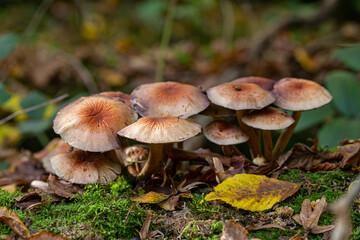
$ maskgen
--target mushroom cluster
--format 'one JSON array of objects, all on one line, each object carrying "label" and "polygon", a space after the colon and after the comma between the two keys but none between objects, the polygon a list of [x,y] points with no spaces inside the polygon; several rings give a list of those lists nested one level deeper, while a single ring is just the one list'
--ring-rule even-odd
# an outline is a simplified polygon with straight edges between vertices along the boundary
[{"label": "mushroom cluster", "polygon": [[[115,179],[121,168],[121,163],[125,161],[126,155],[135,154],[134,149],[124,151],[128,145],[126,139],[132,139],[142,143],[150,144],[146,154],[139,150],[139,156],[133,157],[142,161],[146,158],[146,163],[141,166],[136,165],[139,180],[147,179],[154,175],[162,175],[167,158],[165,149],[175,143],[180,143],[201,133],[201,125],[188,118],[196,114],[203,114],[210,115],[214,120],[204,127],[204,134],[207,139],[221,146],[225,155],[233,155],[240,154],[235,145],[248,141],[252,160],[260,157],[265,159],[265,163],[273,163],[284,150],[299,120],[302,111],[317,108],[330,102],[332,98],[328,91],[315,82],[309,80],[290,78],[283,79],[277,82],[269,79],[258,77],[242,78],[207,89],[205,94],[201,89],[194,86],[175,82],[166,82],[146,84],[137,87],[130,96],[119,92],[106,92],[96,95],[81,98],[61,109],[54,120],[54,131],[59,134],[66,143],[75,148],[72,152],[57,155],[50,158],[50,164],[56,175],[71,182],[84,184],[97,182],[106,183]],[[273,148],[271,130],[285,129]],[[239,126],[226,122],[223,117],[236,116]],[[284,112],[270,107],[272,104],[280,108],[293,111],[292,117]]]}]

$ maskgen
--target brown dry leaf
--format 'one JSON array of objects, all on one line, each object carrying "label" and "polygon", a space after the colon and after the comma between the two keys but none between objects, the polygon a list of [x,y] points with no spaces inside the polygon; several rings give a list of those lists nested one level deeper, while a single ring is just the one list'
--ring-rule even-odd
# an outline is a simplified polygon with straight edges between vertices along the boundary
[{"label": "brown dry leaf", "polygon": [[215,191],[206,195],[205,200],[209,201],[214,200],[221,200],[235,207],[252,211],[263,211],[271,208],[276,203],[294,194],[300,188],[299,184],[283,181],[266,177],[267,176],[248,174],[237,174],[215,187]]},{"label": "brown dry leaf", "polygon": [[263,224],[259,223],[261,224],[253,224],[246,226],[246,229],[250,231],[254,230],[258,230],[265,229],[275,228],[283,230],[287,230],[282,226],[277,224]]},{"label": "brown dry leaf", "polygon": [[318,164],[308,169],[308,170],[312,172],[325,171],[331,171],[337,168],[338,168],[339,164],[340,163],[334,163],[327,162],[319,164]]},{"label": "brown dry leaf", "polygon": [[313,150],[309,147],[300,143],[296,143],[290,151],[280,157],[277,162],[280,167],[285,166],[290,169],[298,168],[308,170],[314,166],[320,164],[325,160],[330,161],[338,161],[342,158],[341,154],[328,153],[324,152],[318,152]]},{"label": "brown dry leaf", "polygon": [[298,224],[302,225],[305,231],[309,233],[318,234],[323,233],[329,231],[335,227],[332,225],[322,226],[318,226],[318,222],[321,215],[326,205],[326,200],[324,195],[319,202],[313,210],[312,209],[311,203],[309,199],[305,199],[302,204],[300,215],[294,215],[293,218]]},{"label": "brown dry leaf", "polygon": [[238,223],[237,223],[233,220],[231,221],[226,222],[228,223],[223,223],[223,229],[222,234],[220,239],[223,240],[248,240],[247,234],[248,234],[247,230],[242,226]]},{"label": "brown dry leaf", "polygon": [[42,231],[37,233],[32,235],[32,236],[27,239],[32,240],[68,240],[67,238],[63,237],[60,235],[53,235],[52,233],[44,232],[46,231]]},{"label": "brown dry leaf", "polygon": [[149,211],[144,222],[142,227],[139,233],[140,237],[141,240],[143,240],[148,239],[149,229],[151,222],[151,215],[152,215],[151,211]]},{"label": "brown dry leaf", "polygon": [[341,160],[340,167],[344,167],[347,165],[349,165],[355,168],[359,169],[360,165],[360,142],[355,142],[342,146],[338,147],[338,151],[343,155],[343,159]]},{"label": "brown dry leaf", "polygon": [[0,207],[0,221],[4,222],[5,224],[9,225],[12,230],[21,237],[25,239],[27,239],[29,236],[30,238],[30,232],[25,226],[21,220],[20,220],[16,214],[17,213],[12,212],[5,207]]},{"label": "brown dry leaf", "polygon": [[85,191],[74,184],[65,182],[60,182],[56,176],[50,175],[48,176],[47,182],[49,185],[49,190],[59,196],[65,198],[70,198],[74,196],[76,194],[83,194]]},{"label": "brown dry leaf", "polygon": [[192,196],[190,192],[186,193],[180,193],[176,195],[170,197],[164,201],[159,203],[158,202],[158,207],[159,206],[164,209],[168,211],[175,211],[175,208],[177,205],[180,197],[187,198],[192,198]]}]

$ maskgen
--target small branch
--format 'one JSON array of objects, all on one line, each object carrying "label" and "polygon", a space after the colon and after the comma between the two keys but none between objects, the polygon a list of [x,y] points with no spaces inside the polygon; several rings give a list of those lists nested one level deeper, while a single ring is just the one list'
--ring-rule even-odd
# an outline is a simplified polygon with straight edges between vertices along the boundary
[{"label": "small branch", "polygon": [[174,17],[176,8],[177,0],[170,0],[168,13],[167,15],[165,24],[162,36],[160,48],[160,54],[157,62],[156,71],[156,77],[155,75],[156,82],[162,82],[163,80],[164,70],[165,64],[164,60],[166,51],[168,48],[169,42],[171,35],[173,24]]},{"label": "small branch", "polygon": [[351,234],[351,219],[350,210],[356,197],[357,197],[360,191],[360,175],[358,175],[354,183],[354,185],[347,194],[340,199],[335,203],[330,206],[330,209],[335,213],[336,217],[335,223],[335,227],[332,232],[330,239],[331,240],[344,240],[348,239]]},{"label": "small branch", "polygon": [[22,114],[26,113],[42,108],[46,106],[60,101],[68,97],[69,96],[68,94],[64,94],[54,99],[52,99],[48,101],[31,107],[15,112],[0,120],[0,125],[1,125],[9,121]]}]

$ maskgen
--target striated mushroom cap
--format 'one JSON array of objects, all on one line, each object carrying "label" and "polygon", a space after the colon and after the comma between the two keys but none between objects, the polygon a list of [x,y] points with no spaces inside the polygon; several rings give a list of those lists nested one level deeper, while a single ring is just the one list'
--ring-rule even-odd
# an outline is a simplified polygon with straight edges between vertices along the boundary
[{"label": "striated mushroom cap", "polygon": [[100,153],[89,152],[78,150],[68,153],[56,155],[50,158],[50,162],[53,169],[56,175],[61,178],[70,182],[80,184],[89,184],[96,183],[105,184],[110,182],[116,179],[118,174],[120,174],[121,170],[121,166],[118,164],[108,159],[104,154]]},{"label": "striated mushroom cap", "polygon": [[270,92],[265,90],[259,86],[255,84],[251,83],[239,83],[228,82],[219,85],[208,89],[207,92],[208,97],[212,103],[222,106],[226,108],[237,110],[254,109],[260,109],[274,102],[275,98]]},{"label": "striated mushroom cap", "polygon": [[118,133],[119,135],[142,142],[147,143],[166,143],[179,142],[184,141],[196,135],[201,132],[201,126],[193,121],[175,117],[166,117],[162,118],[158,117],[143,117],[136,122],[122,129]]},{"label": "striated mushroom cap", "polygon": [[277,130],[284,129],[291,125],[294,121],[294,120],[291,116],[286,113],[279,110],[274,109],[270,108],[263,108],[265,109],[251,111],[251,112],[245,115],[242,119],[243,122],[247,125],[254,128],[265,130]]},{"label": "striated mushroom cap", "polygon": [[310,110],[313,109],[318,108],[328,103],[332,100],[332,97],[328,91],[323,87],[317,83],[313,81],[303,79],[289,78],[284,78],[277,82],[274,86],[273,93],[276,98],[274,105],[287,110],[298,111]]},{"label": "striated mushroom cap", "polygon": [[119,130],[127,126],[137,120],[137,116],[136,112],[124,103],[116,99],[98,95],[94,95],[87,97],[82,97],[66,106],[58,112],[54,120],[54,124],[53,128],[55,132],[61,135],[62,139],[70,145],[81,150],[96,152],[103,152],[118,148],[120,147],[117,134]]},{"label": "striated mushroom cap", "polygon": [[219,145],[230,145],[239,144],[248,141],[249,137],[243,133],[241,129],[237,126],[228,122],[222,121],[213,121],[206,126],[204,130],[204,134],[207,139]]},{"label": "striated mushroom cap", "polygon": [[175,82],[162,82],[158,83],[153,83],[141,85],[134,90],[131,95],[131,102],[132,106],[141,116],[160,117],[176,117],[187,118],[205,109],[210,103],[206,95],[202,93],[200,89],[194,86]]}]

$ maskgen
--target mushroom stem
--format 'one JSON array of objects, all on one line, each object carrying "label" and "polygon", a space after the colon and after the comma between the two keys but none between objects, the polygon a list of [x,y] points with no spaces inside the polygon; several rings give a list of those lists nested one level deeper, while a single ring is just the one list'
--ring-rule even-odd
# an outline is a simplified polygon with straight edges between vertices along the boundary
[{"label": "mushroom stem", "polygon": [[183,145],[185,145],[183,143],[185,142],[179,142],[175,143],[176,148],[183,149]]},{"label": "mushroom stem", "polygon": [[114,162],[119,163],[123,169],[124,165],[125,167],[125,160],[124,156],[123,151],[122,151],[118,149],[114,149],[104,153],[108,158]]},{"label": "mushroom stem", "polygon": [[141,181],[139,180],[149,179],[152,174],[158,174],[161,172],[161,168],[164,164],[164,159],[165,155],[164,153],[165,147],[164,149],[165,144],[150,144],[150,151],[148,159],[144,167],[138,176],[138,180]]},{"label": "mushroom stem", "polygon": [[302,113],[301,111],[294,111],[292,115],[293,120],[294,118],[294,123],[284,130],[278,138],[272,153],[273,159],[277,159],[281,154],[284,150],[290,139],[298,123]]},{"label": "mushroom stem", "polygon": [[265,162],[272,162],[272,152],[273,146],[271,132],[270,130],[262,130],[263,141],[264,145],[264,155],[267,161]]},{"label": "mushroom stem", "polygon": [[251,157],[252,159],[255,157],[260,156],[262,155],[261,146],[260,146],[258,138],[253,128],[250,127],[243,123],[242,118],[245,112],[245,110],[238,110],[237,112],[236,110],[237,119],[241,129],[249,136],[248,144],[250,148]]},{"label": "mushroom stem", "polygon": [[231,147],[231,144],[230,146],[228,145],[222,145],[221,147],[223,152],[225,156],[231,156],[233,155],[233,151]]}]

